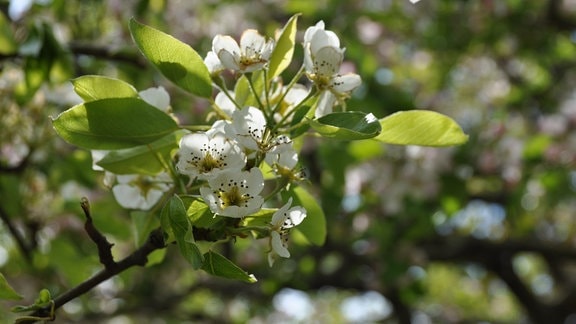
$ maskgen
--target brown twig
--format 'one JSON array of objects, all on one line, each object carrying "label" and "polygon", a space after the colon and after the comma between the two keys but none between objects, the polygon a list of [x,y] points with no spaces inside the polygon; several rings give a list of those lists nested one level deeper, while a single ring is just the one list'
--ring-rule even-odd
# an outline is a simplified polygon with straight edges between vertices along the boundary
[{"label": "brown twig", "polygon": [[95,228],[91,215],[89,202],[86,197],[82,197],[81,202],[81,206],[83,210],[86,217],[85,227],[84,225],[85,230],[91,239],[97,246],[100,263],[102,263],[107,269],[115,267],[117,265],[113,258],[111,249],[114,244],[110,243],[102,233]]},{"label": "brown twig", "polygon": [[5,211],[0,204],[0,218],[5,224],[23,255],[27,262],[31,261],[32,252],[30,246],[26,242],[23,236],[18,230],[12,222],[6,211]]},{"label": "brown twig", "polygon": [[[92,277],[57,297],[53,301],[53,308],[47,308],[38,310],[32,313],[29,317],[43,318],[52,316],[51,312],[58,309],[70,301],[86,293],[104,281],[134,266],[145,266],[148,261],[148,255],[154,251],[165,247],[164,236],[163,231],[159,228],[152,231],[149,235],[145,243],[131,254],[118,262],[114,262],[110,250],[111,244],[106,239],[93,225],[89,207],[88,200],[83,197],[81,205],[87,217],[85,228],[92,240],[97,244],[101,263],[106,267]],[[37,320],[29,319],[20,322],[23,323],[33,323]]]}]

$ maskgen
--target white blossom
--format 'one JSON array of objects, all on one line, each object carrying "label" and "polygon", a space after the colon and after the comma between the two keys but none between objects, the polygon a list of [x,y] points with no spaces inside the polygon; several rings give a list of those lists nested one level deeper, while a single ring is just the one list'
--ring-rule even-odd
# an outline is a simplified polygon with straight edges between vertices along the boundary
[{"label": "white blossom", "polygon": [[297,165],[298,161],[298,155],[293,146],[292,140],[288,136],[284,135],[280,135],[272,141],[270,150],[266,153],[265,160],[269,165],[278,167],[280,166],[286,169],[291,170]]},{"label": "white blossom", "polygon": [[165,193],[171,189],[173,185],[172,180],[167,173],[161,173],[155,176],[150,176],[137,174],[129,175],[118,175],[116,176],[118,183],[112,187],[113,194],[116,200],[122,207],[130,209],[149,210],[162,198]]},{"label": "white blossom", "polygon": [[304,46],[304,63],[308,77],[322,93],[316,110],[315,117],[317,118],[331,112],[335,103],[347,98],[350,92],[356,88],[361,84],[361,80],[360,76],[354,73],[349,73],[342,75],[339,72],[343,59],[345,50],[340,47],[340,42],[338,38],[333,32],[324,30],[324,26],[323,22],[319,22],[316,26],[309,27],[305,33]]},{"label": "white blossom", "polygon": [[275,112],[274,119],[278,122],[282,121],[286,115],[291,114],[284,120],[290,122],[293,116],[293,111],[308,95],[310,91],[307,87],[301,84],[294,84],[291,88],[287,89],[287,87],[282,87],[280,93],[276,94],[276,96],[283,96],[283,99],[281,103],[279,103],[280,107],[276,113]]},{"label": "white blossom", "polygon": [[201,187],[199,192],[212,212],[218,215],[236,218],[241,218],[259,211],[264,201],[260,194],[264,186],[264,181],[262,173],[259,168],[254,167],[249,171],[240,171],[226,170],[211,178],[208,181],[209,186]]},{"label": "white blossom", "polygon": [[139,92],[139,95],[144,101],[160,110],[168,113],[170,109],[170,97],[168,93],[162,86],[154,88],[154,87]]},{"label": "white blossom", "polygon": [[[223,112],[229,117],[237,110],[237,108],[235,104],[230,97],[223,92],[219,92],[216,96],[214,100],[214,102],[219,109]],[[234,93],[229,91],[229,95],[233,98],[234,98]]]},{"label": "white blossom", "polygon": [[206,133],[197,133],[184,135],[180,141],[179,160],[176,166],[180,173],[188,175],[193,178],[207,179],[225,170],[234,170],[239,171],[245,166],[246,158],[240,147],[233,141],[225,137],[223,133],[216,131],[210,134]]},{"label": "white blossom", "polygon": [[261,69],[268,62],[274,46],[273,40],[268,40],[257,31],[252,29],[248,29],[242,34],[239,45],[232,37],[223,35],[218,35],[213,39],[212,50],[217,56],[224,67],[233,70],[243,72],[252,72]]},{"label": "white blossom", "polygon": [[213,51],[209,51],[206,56],[204,60],[204,64],[205,64],[210,74],[214,75],[219,73],[225,69],[217,55]]},{"label": "white blossom", "polygon": [[306,216],[306,210],[302,207],[298,206],[290,208],[292,202],[292,198],[290,198],[287,203],[275,212],[272,217],[271,225],[270,242],[271,250],[268,254],[269,265],[272,266],[274,262],[274,256],[279,255],[280,257],[289,258],[290,254],[287,247],[289,230],[295,226],[299,225],[303,221]]},{"label": "white blossom", "polygon": [[232,115],[232,121],[228,127],[228,134],[235,137],[242,146],[250,150],[259,150],[262,146],[264,142],[264,137],[266,129],[266,120],[264,115],[261,110],[251,106],[249,106],[242,109],[234,111]]}]

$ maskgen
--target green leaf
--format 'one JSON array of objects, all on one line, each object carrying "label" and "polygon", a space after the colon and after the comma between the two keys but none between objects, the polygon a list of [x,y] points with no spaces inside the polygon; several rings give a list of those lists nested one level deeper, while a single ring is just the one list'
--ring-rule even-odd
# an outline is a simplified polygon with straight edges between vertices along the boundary
[{"label": "green leaf", "polygon": [[454,120],[442,114],[432,111],[416,110],[398,112],[380,120],[382,131],[375,139],[389,144],[431,146],[446,146],[461,145],[467,141],[468,137]]},{"label": "green leaf", "polygon": [[161,73],[168,79],[180,87],[184,90],[202,97],[210,97],[212,93],[212,85],[209,71],[202,59],[196,51],[186,44],[169,35],[131,19],[129,25],[131,34],[136,44],[145,57],[158,68]]},{"label": "green leaf", "polygon": [[97,164],[106,170],[116,174],[140,174],[155,175],[165,170],[165,167],[172,159],[178,146],[179,141],[185,131],[176,131],[149,144],[126,149],[111,151],[104,156]]},{"label": "green leaf", "polygon": [[22,299],[22,295],[21,297],[9,284],[1,272],[0,274],[0,299],[9,300],[18,300]]},{"label": "green leaf", "polygon": [[272,79],[281,74],[289,65],[293,58],[297,28],[297,22],[299,14],[298,14],[291,17],[284,27],[277,41],[269,62],[269,78]]},{"label": "green leaf", "polygon": [[257,105],[253,98],[250,103],[247,103],[247,100],[252,97],[249,82],[245,74],[242,75],[236,82],[234,90],[234,98],[238,104],[238,105],[242,107],[252,105]]},{"label": "green leaf", "polygon": [[20,305],[12,307],[11,311],[16,313],[33,311],[44,308],[52,304],[52,298],[50,292],[46,289],[42,289],[39,293],[39,297],[35,300],[34,304],[25,306]]},{"label": "green leaf", "polygon": [[87,75],[71,80],[75,91],[84,101],[91,101],[108,98],[115,98],[138,97],[138,91],[130,84],[121,80],[97,75]]},{"label": "green leaf", "polygon": [[8,20],[2,12],[0,12],[0,54],[5,55],[15,54],[18,49],[18,46],[13,33],[12,29]]},{"label": "green leaf", "polygon": [[293,202],[292,206],[301,206],[305,208],[307,212],[307,216],[302,222],[294,229],[300,231],[309,242],[315,245],[323,245],[326,238],[326,223],[325,214],[315,198],[306,190],[301,187],[297,187],[290,190],[289,195],[293,196]]},{"label": "green leaf", "polygon": [[163,227],[168,226],[170,227],[180,251],[186,260],[191,264],[194,269],[199,269],[202,265],[204,261],[203,256],[195,242],[192,231],[192,226],[187,216],[185,207],[183,201],[178,196],[174,195],[167,203],[164,207],[161,214],[162,221],[161,222]]},{"label": "green leaf", "polygon": [[215,217],[213,213],[210,210],[207,204],[202,201],[198,200],[194,200],[190,205],[187,211],[187,215],[189,216],[190,220],[194,226],[198,227],[207,228],[212,228],[216,224],[224,220],[224,217]]},{"label": "green leaf", "polygon": [[311,127],[323,136],[343,140],[355,140],[372,138],[378,135],[381,129],[380,124],[373,114],[367,114],[363,112],[352,112],[339,112],[326,115],[314,120],[310,120]]},{"label": "green leaf", "polygon": [[178,129],[176,122],[168,115],[138,98],[109,98],[84,103],[73,107],[60,114],[53,122],[53,126],[59,136],[68,142],[83,148],[109,150],[128,148],[151,143],[164,137]]},{"label": "green leaf", "polygon": [[239,280],[249,283],[254,283],[258,280],[254,276],[249,274],[243,270],[231,261],[223,256],[217,253],[212,251],[208,251],[204,256],[205,261],[202,267],[203,270],[213,275],[222,277],[230,279]]}]

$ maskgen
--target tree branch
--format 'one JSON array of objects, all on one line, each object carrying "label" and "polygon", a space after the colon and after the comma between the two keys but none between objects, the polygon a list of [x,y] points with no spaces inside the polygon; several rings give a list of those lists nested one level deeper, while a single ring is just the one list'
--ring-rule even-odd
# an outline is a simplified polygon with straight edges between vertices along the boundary
[{"label": "tree branch", "polygon": [[32,251],[30,247],[26,242],[26,241],[22,235],[14,225],[11,221],[10,218],[6,212],[0,204],[0,218],[5,224],[23,255],[26,261],[30,262],[32,255]]},{"label": "tree branch", "polygon": [[115,267],[117,265],[113,258],[111,249],[114,244],[110,243],[103,234],[101,234],[95,227],[91,215],[90,209],[89,202],[87,198],[83,197],[81,200],[81,206],[83,210],[86,217],[85,227],[84,225],[85,230],[94,243],[97,245],[100,263],[102,263],[107,269]]},{"label": "tree branch", "polygon": [[[152,231],[143,245],[125,258],[118,262],[114,262],[111,258],[111,253],[109,260],[107,255],[112,244],[109,243],[101,233],[96,230],[89,216],[89,208],[85,203],[87,200],[82,199],[82,207],[88,219],[85,227],[87,231],[93,231],[88,233],[91,238],[98,246],[101,262],[104,264],[105,268],[92,277],[54,299],[54,310],[56,310],[72,300],[86,293],[104,281],[134,266],[145,266],[148,261],[148,255],[158,249],[165,248],[164,236],[163,231],[159,228]],[[46,317],[50,316],[51,309],[46,308],[36,311],[29,316],[33,317]],[[20,323],[33,323],[37,320],[24,320]],[[108,252],[102,251],[106,248]]]},{"label": "tree branch", "polygon": [[495,242],[464,237],[450,237],[448,238],[437,238],[432,241],[427,241],[419,246],[431,260],[454,262],[476,262],[493,272],[505,282],[510,290],[524,307],[527,313],[535,323],[561,323],[572,313],[574,296],[568,295],[565,299],[553,304],[538,299],[522,280],[514,270],[512,262],[515,255],[521,252],[531,252],[536,253],[544,257],[552,257],[558,261],[576,261],[576,250],[562,245],[553,245],[535,241],[513,241]]}]

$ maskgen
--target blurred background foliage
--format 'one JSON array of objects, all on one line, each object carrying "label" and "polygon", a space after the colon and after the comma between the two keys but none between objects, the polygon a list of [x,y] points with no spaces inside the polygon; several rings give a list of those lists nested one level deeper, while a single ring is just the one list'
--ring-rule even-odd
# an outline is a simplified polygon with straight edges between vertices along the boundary
[{"label": "blurred background foliage", "polygon": [[[342,322],[442,323],[495,322],[576,323],[576,227],[574,222],[576,179],[576,0],[422,0],[415,5],[406,0],[266,0],[262,1],[106,0],[0,0],[0,270],[28,304],[33,302],[42,287],[57,295],[76,285],[100,269],[95,247],[85,234],[79,200],[83,195],[91,199],[96,224],[115,245],[113,252],[121,258],[140,244],[152,227],[143,214],[122,211],[102,184],[101,175],[91,170],[90,153],[71,147],[55,136],[49,119],[78,102],[68,80],[86,74],[100,74],[129,81],[139,90],[161,85],[168,89],[175,113],[186,123],[203,122],[209,103],[186,95],[163,79],[139,54],[128,33],[128,21],[132,16],[189,44],[203,55],[210,49],[212,37],[219,33],[236,36],[249,27],[271,35],[293,14],[300,12],[299,32],[321,20],[339,35],[347,53],[344,69],[358,72],[364,81],[347,106],[383,117],[397,111],[417,108],[435,110],[455,118],[470,136],[468,144],[452,148],[402,147],[366,141],[348,142],[307,140],[303,153],[307,174],[328,218],[328,237],[325,246],[312,248],[293,238],[292,257],[269,268],[265,258],[266,242],[236,241],[225,253],[260,280],[252,285],[211,277],[193,270],[170,248],[162,263],[125,272],[58,311],[57,322],[108,323],[162,323],[193,322],[216,323]],[[8,311],[13,302],[1,302],[0,322],[14,319]]]}]

